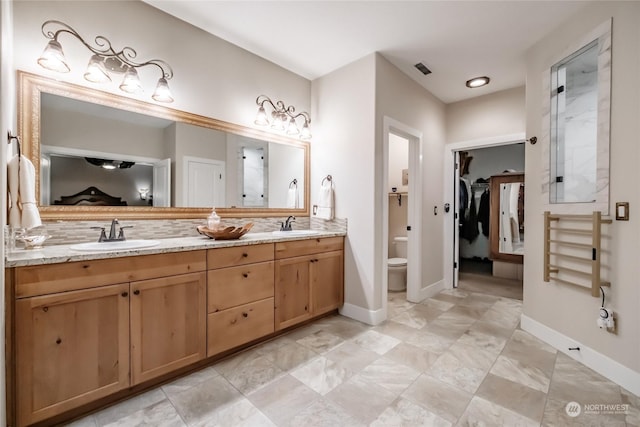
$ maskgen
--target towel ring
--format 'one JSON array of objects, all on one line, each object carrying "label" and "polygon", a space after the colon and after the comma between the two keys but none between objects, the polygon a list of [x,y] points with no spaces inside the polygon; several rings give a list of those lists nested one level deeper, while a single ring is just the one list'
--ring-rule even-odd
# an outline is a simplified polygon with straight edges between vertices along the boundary
[{"label": "towel ring", "polygon": [[294,178],[290,183],[289,185],[289,189],[296,188],[297,188],[297,179]]},{"label": "towel ring", "polygon": [[325,181],[333,182],[332,181],[332,176],[330,175],[328,175],[322,180],[321,185],[323,185]]},{"label": "towel ring", "polygon": [[10,129],[7,133],[7,143],[10,144],[15,140],[17,143],[17,149],[18,159],[20,159],[21,155],[21,146],[20,137],[16,135],[12,135]]}]

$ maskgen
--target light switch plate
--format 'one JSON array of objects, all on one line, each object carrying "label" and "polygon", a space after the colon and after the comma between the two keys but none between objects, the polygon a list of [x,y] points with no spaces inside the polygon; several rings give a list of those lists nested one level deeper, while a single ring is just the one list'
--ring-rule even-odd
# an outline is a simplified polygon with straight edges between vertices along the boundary
[{"label": "light switch plate", "polygon": [[628,221],[629,219],[629,203],[627,202],[616,202],[616,214],[615,216],[616,220]]}]

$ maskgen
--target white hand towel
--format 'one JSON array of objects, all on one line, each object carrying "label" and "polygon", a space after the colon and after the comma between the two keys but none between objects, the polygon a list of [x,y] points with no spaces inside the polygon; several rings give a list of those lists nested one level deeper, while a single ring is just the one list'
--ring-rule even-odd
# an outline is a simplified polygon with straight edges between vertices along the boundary
[{"label": "white hand towel", "polygon": [[16,228],[21,227],[21,210],[19,206],[19,166],[18,157],[17,155],[10,159],[7,165],[7,172],[8,188],[9,192],[8,196],[10,205],[9,216],[9,224]]},{"label": "white hand towel", "polygon": [[29,229],[42,225],[35,198],[35,167],[27,157],[15,155],[8,163],[8,182],[10,194],[11,206],[9,217],[9,224],[15,227],[22,227]]},{"label": "white hand towel", "polygon": [[332,181],[325,179],[322,184],[319,195],[316,214],[317,217],[322,219],[329,220],[333,219],[334,215],[334,196],[333,192]]},{"label": "white hand towel", "polygon": [[287,208],[291,208],[295,209],[298,208],[298,203],[299,201],[298,196],[298,192],[297,187],[293,187],[288,189],[287,198]]}]

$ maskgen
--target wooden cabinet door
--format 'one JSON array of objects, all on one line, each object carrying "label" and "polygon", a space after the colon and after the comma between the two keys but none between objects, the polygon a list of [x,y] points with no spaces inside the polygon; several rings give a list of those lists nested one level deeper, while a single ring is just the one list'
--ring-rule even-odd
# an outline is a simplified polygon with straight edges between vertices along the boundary
[{"label": "wooden cabinet door", "polygon": [[16,300],[16,326],[17,406],[18,425],[27,425],[53,416],[113,393],[129,386],[129,283]]},{"label": "wooden cabinet door", "polygon": [[275,274],[275,330],[279,330],[301,322],[311,317],[310,292],[310,269],[312,257],[305,256],[292,258],[283,259],[276,261]]},{"label": "wooden cabinet door", "polygon": [[132,384],[137,384],[172,371],[178,368],[189,365],[206,357],[206,272],[200,272],[131,283],[131,344]]},{"label": "wooden cabinet door", "polygon": [[253,302],[232,308],[208,314],[208,356],[212,356],[224,351],[247,343],[274,332],[274,302],[273,298],[268,298],[259,301]]},{"label": "wooden cabinet door", "polygon": [[314,255],[311,260],[311,291],[313,306],[313,315],[317,315],[325,313],[340,307],[343,303],[343,251],[334,251]]}]

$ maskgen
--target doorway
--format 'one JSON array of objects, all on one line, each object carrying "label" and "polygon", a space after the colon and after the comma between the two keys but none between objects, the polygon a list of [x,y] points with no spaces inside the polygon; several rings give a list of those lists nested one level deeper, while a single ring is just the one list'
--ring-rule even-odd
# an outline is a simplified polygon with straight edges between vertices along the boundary
[{"label": "doorway", "polygon": [[[444,166],[445,170],[445,202],[452,207],[450,215],[445,215],[445,234],[451,237],[444,239],[444,254],[445,288],[459,287],[460,273],[466,274],[471,269],[471,274],[483,273],[487,283],[499,283],[503,279],[494,275],[494,269],[514,269],[514,264],[505,264],[501,262],[495,265],[490,255],[489,238],[483,229],[484,224],[478,223],[477,211],[483,194],[488,187],[491,176],[499,175],[506,170],[524,169],[524,134],[513,134],[497,137],[449,144],[445,152]],[[516,146],[519,143],[520,147],[510,151],[520,151],[523,159],[509,167],[509,155],[503,155],[507,160],[494,156],[501,151],[508,153],[509,149],[500,150],[500,147]],[[468,228],[463,232],[460,219],[468,221]],[[464,217],[470,213],[473,200],[475,218]],[[461,197],[461,185],[465,188],[467,198]],[[494,160],[484,164],[483,158]],[[460,178],[465,178],[468,182],[468,187],[466,182]],[[473,189],[471,184],[476,184]]]},{"label": "doorway", "polygon": [[[382,305],[385,318],[387,313],[388,283],[389,272],[387,263],[391,253],[390,248],[390,233],[400,234],[400,228],[390,229],[390,203],[401,208],[406,206],[406,224],[401,224],[397,227],[404,227],[404,235],[407,239],[406,299],[411,302],[419,302],[425,298],[424,291],[422,287],[422,268],[421,264],[422,250],[421,246],[422,224],[422,133],[388,117],[383,118],[383,167],[380,183],[382,206],[381,237],[382,255],[380,260],[382,280]],[[390,166],[390,157],[389,150],[395,144],[389,141],[404,141],[407,147],[400,160],[402,165],[399,169],[395,166]],[[390,170],[396,170],[399,175],[396,179],[399,185],[389,185]],[[402,185],[404,173],[406,185]]]}]

